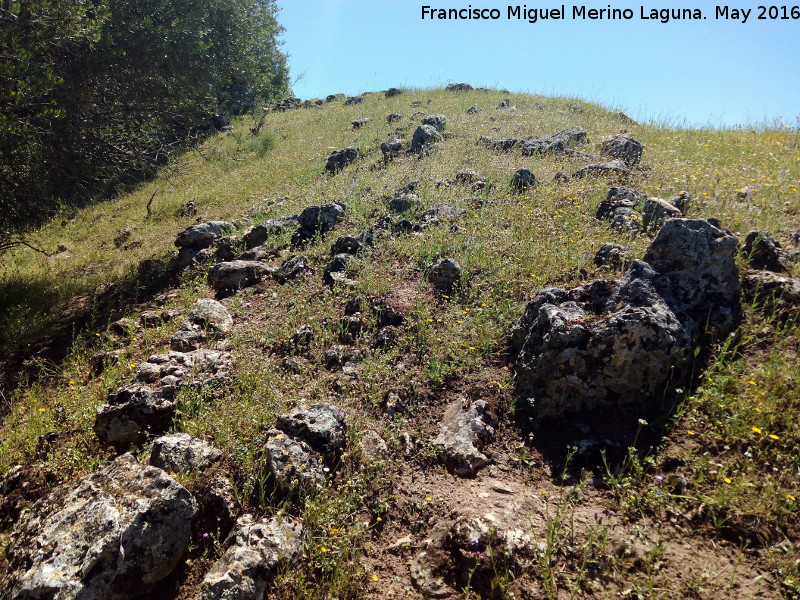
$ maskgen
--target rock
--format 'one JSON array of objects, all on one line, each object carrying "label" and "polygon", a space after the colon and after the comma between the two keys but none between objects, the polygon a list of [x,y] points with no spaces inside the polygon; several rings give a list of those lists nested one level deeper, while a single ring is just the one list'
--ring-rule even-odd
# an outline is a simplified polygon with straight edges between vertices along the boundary
[{"label": "rock", "polygon": [[282,563],[291,563],[301,555],[303,547],[303,530],[301,525],[288,516],[274,517],[268,520],[257,521],[252,515],[244,515],[238,519],[233,531],[223,545],[224,554],[212,567],[204,579],[198,596],[199,600],[263,600],[266,589]]},{"label": "rock", "polygon": [[131,237],[136,227],[129,226],[121,229],[117,232],[113,240],[115,248],[119,248],[123,246]]},{"label": "rock", "polygon": [[610,243],[604,243],[595,255],[593,261],[596,266],[601,267],[608,267],[612,269],[618,269],[623,268],[630,263],[629,257],[625,248],[618,244]]},{"label": "rock", "polygon": [[680,210],[670,203],[660,198],[648,198],[644,204],[642,220],[642,231],[656,231],[662,227],[667,219],[675,218],[679,218],[683,215]]},{"label": "rock", "polygon": [[466,215],[466,210],[446,204],[440,203],[432,207],[420,216],[418,221],[420,228],[436,225],[446,222],[452,222]]},{"label": "rock", "polygon": [[404,414],[407,410],[406,404],[399,395],[393,392],[389,392],[384,401],[384,409],[386,413],[390,418],[399,414]]},{"label": "rock", "polygon": [[344,94],[331,94],[327,96],[326,95],[325,101],[326,103],[335,101],[338,99],[344,98]]},{"label": "rock", "polygon": [[344,167],[353,162],[359,157],[360,153],[358,147],[348,147],[334,152],[330,154],[326,162],[325,171],[329,173],[334,174],[342,170]]},{"label": "rock", "polygon": [[269,431],[267,442],[264,449],[268,469],[274,480],[275,488],[282,492],[286,493],[296,490],[306,490],[317,485],[325,484],[325,475],[324,466],[320,455],[302,440],[293,439],[281,431],[274,429]]},{"label": "rock", "polygon": [[434,143],[442,141],[444,139],[441,133],[434,127],[430,125],[420,125],[415,131],[412,138],[411,147],[411,151],[413,152],[422,154],[429,150]]},{"label": "rock", "polygon": [[386,443],[380,435],[372,429],[361,432],[360,436],[360,440],[362,459],[367,463],[386,460],[390,454]]},{"label": "rock", "polygon": [[356,348],[352,348],[342,345],[335,345],[324,353],[322,361],[325,367],[329,369],[333,369],[338,367],[342,367],[350,363],[356,363],[362,361],[364,357],[364,353]]},{"label": "rock", "polygon": [[324,233],[332,230],[339,221],[344,217],[346,208],[344,204],[331,202],[318,206],[310,206],[303,210],[299,218],[300,227],[310,232],[320,232]]},{"label": "rock", "polygon": [[353,261],[353,255],[341,253],[334,256],[330,262],[326,265],[323,277],[323,283],[330,285],[334,285],[336,278],[332,275],[335,273],[342,273],[346,272],[348,267]]},{"label": "rock", "polygon": [[217,291],[236,290],[256,284],[272,274],[273,270],[265,264],[259,261],[234,260],[217,264],[210,269],[208,275],[208,284]]},{"label": "rock", "polygon": [[439,114],[434,114],[430,115],[427,115],[422,118],[422,125],[428,125],[433,126],[438,132],[443,132],[448,121],[447,117],[443,115]]},{"label": "rock", "polygon": [[403,117],[403,115],[396,113],[392,113],[386,116],[387,123],[393,123],[401,121]]},{"label": "rock", "polygon": [[456,172],[455,179],[455,183],[470,184],[478,180],[483,180],[486,178],[480,176],[476,170],[470,169],[461,169]]},{"label": "rock", "polygon": [[626,133],[622,133],[610,137],[599,144],[597,149],[600,154],[623,161],[626,167],[630,168],[639,163],[643,152],[644,146],[639,142],[631,137]]},{"label": "rock", "polygon": [[264,245],[256,246],[239,254],[228,260],[257,261],[262,262],[272,257],[274,253],[271,249]]},{"label": "rock", "polygon": [[358,129],[362,127],[367,125],[371,120],[372,119],[366,118],[360,118],[352,121],[351,122],[353,129]]},{"label": "rock", "polygon": [[348,254],[355,255],[359,253],[363,247],[363,246],[360,240],[354,236],[340,236],[332,246],[330,253],[331,255],[344,254]]},{"label": "rock", "polygon": [[597,177],[618,177],[622,178],[626,177],[630,174],[630,170],[625,162],[621,160],[609,161],[611,162],[591,164],[579,170],[572,175],[573,178],[583,178],[588,176]]},{"label": "rock", "polygon": [[319,403],[289,413],[278,416],[276,427],[293,438],[302,440],[314,449],[319,452],[328,460],[333,461],[340,455],[344,448],[346,442],[345,415],[339,408],[327,403]]},{"label": "rock", "polygon": [[198,506],[188,491],[159,469],[139,464],[133,456],[126,454],[94,473],[74,483],[61,486],[23,515],[15,527],[7,550],[8,562],[9,599],[17,600],[43,598],[66,600],[129,600],[149,593],[176,568],[190,542],[191,522]]},{"label": "rock", "polygon": [[790,261],[789,257],[778,241],[764,232],[754,230],[749,232],[746,236],[744,245],[742,252],[751,268],[758,270],[765,270],[777,273],[788,273],[789,269]]},{"label": "rock", "polygon": [[393,87],[386,90],[384,94],[386,98],[389,98],[397,96],[402,94],[404,92],[400,89],[396,88]]},{"label": "rock", "polygon": [[478,143],[486,148],[495,152],[509,152],[522,143],[522,140],[514,138],[509,138],[497,140],[493,140],[482,136],[479,138]]},{"label": "rock", "polygon": [[157,438],[154,442],[149,459],[149,464],[169,472],[202,471],[206,469],[222,457],[221,451],[202,440],[183,433],[174,433]]},{"label": "rock", "polygon": [[800,304],[800,279],[781,275],[768,271],[760,271],[755,273],[750,273],[745,276],[742,283],[743,290],[747,301],[761,307],[768,313],[778,312],[788,315],[796,313]]},{"label": "rock", "polygon": [[396,193],[389,201],[388,207],[391,212],[399,214],[410,211],[419,204],[419,197],[413,193]]},{"label": "rock", "polygon": [[144,386],[129,386],[109,395],[106,403],[97,409],[94,430],[100,440],[121,450],[125,449],[134,444],[139,444],[146,440],[148,435],[158,435],[167,431],[171,425],[175,414],[175,403],[173,399],[167,398],[160,392],[155,392]]},{"label": "rock", "polygon": [[382,142],[380,146],[385,163],[387,163],[391,160],[399,156],[403,149],[405,144],[405,141],[401,139],[396,139],[388,142]]},{"label": "rock", "polygon": [[170,348],[177,352],[190,352],[199,349],[207,340],[205,332],[198,327],[192,327],[190,328],[182,328],[177,331],[170,340]]},{"label": "rock", "polygon": [[294,254],[288,257],[284,261],[279,269],[273,273],[273,277],[280,283],[283,284],[298,277],[299,275],[312,272],[308,264],[308,259],[303,255]]},{"label": "rock", "polygon": [[359,314],[354,315],[347,315],[343,316],[339,323],[338,330],[338,336],[340,341],[345,344],[353,343],[358,337],[369,325],[369,324],[365,318]]},{"label": "rock", "polygon": [[597,209],[596,216],[599,220],[610,220],[612,228],[624,231],[639,232],[642,228],[642,216],[637,210],[646,202],[646,196],[642,193],[626,187],[613,187],[608,190],[606,199],[601,202]]},{"label": "rock", "polygon": [[229,223],[222,221],[211,221],[191,226],[179,234],[174,242],[176,246],[182,248],[189,248],[195,250],[200,250],[209,247],[214,244],[215,240],[231,232],[233,228]]},{"label": "rock", "polygon": [[478,470],[489,463],[488,458],[480,452],[484,444],[492,438],[495,432],[495,425],[487,411],[487,405],[485,401],[479,400],[474,402],[466,411],[463,401],[459,401],[450,406],[445,414],[441,431],[434,441],[433,445],[441,462],[445,464],[449,470],[460,476],[474,476]]},{"label": "rock", "polygon": [[171,321],[174,315],[173,311],[165,310],[159,311],[149,310],[147,311],[143,311],[140,316],[140,325],[147,328],[152,328],[159,327],[164,324]]},{"label": "rock", "polygon": [[532,187],[535,187],[538,183],[533,173],[527,169],[520,169],[515,172],[511,181],[511,187],[514,192],[522,192]]},{"label": "rock", "polygon": [[263,223],[255,225],[245,229],[242,238],[244,245],[248,249],[263,245],[268,239],[294,229],[300,224],[297,216],[290,216],[275,219],[271,219]]},{"label": "rock", "polygon": [[522,154],[525,156],[532,156],[548,154],[565,154],[567,149],[579,143],[583,143],[588,141],[587,133],[582,127],[574,126],[547,137],[528,140],[522,143]]},{"label": "rock", "polygon": [[451,258],[446,258],[430,266],[427,277],[428,280],[439,293],[450,293],[461,284],[462,276],[462,269],[458,262]]},{"label": "rock", "polygon": [[282,101],[277,104],[273,109],[279,112],[284,112],[288,110],[295,109],[300,107],[302,103],[301,99],[296,97],[287,97]]},{"label": "rock", "polygon": [[498,105],[498,109],[507,108],[511,107],[511,100],[509,99],[502,99]]},{"label": "rock", "polygon": [[395,308],[379,300],[372,300],[371,305],[373,311],[379,328],[390,326],[403,326],[406,321],[404,314]]},{"label": "rock", "polygon": [[216,300],[206,298],[197,300],[187,316],[186,321],[191,324],[219,334],[225,334],[229,332],[233,326],[233,319],[226,307]]},{"label": "rock", "polygon": [[684,215],[685,215],[689,207],[691,200],[689,193],[684,191],[680,191],[676,196],[669,198],[668,202],[680,211]]},{"label": "rock", "polygon": [[466,91],[473,90],[473,88],[470,84],[464,83],[453,83],[446,86],[446,91]]},{"label": "rock", "polygon": [[348,97],[344,103],[345,106],[349,106],[362,103],[364,101],[364,97],[362,96],[354,96],[352,97]]},{"label": "rock", "polygon": [[541,291],[528,306],[512,332],[512,352],[517,355],[515,376],[518,396],[530,404],[528,411],[538,418],[617,412],[639,416],[662,416],[672,405],[676,388],[686,385],[697,346],[699,351],[733,331],[740,314],[738,272],[734,259],[736,240],[702,220],[674,219],[665,223],[641,261],[634,261],[623,281],[618,284],[602,281],[570,290],[553,288]]},{"label": "rock", "polygon": [[288,341],[284,343],[284,350],[288,352],[293,352],[302,353],[308,350],[314,338],[314,331],[312,327],[308,325],[303,325],[292,335]]},{"label": "rock", "polygon": [[468,109],[467,109],[466,113],[471,115],[476,114],[483,112],[484,111],[480,108],[475,106],[473,106]]},{"label": "rock", "polygon": [[386,326],[378,330],[373,343],[373,348],[380,349],[389,349],[395,347],[402,336],[403,332],[401,328],[394,326]]}]

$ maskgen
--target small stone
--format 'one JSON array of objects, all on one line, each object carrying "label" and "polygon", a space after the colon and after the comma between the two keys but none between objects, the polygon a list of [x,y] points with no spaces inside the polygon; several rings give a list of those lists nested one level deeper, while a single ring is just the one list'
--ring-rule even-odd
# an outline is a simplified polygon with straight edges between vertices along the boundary
[{"label": "small stone", "polygon": [[475,402],[465,411],[460,400],[449,408],[445,416],[441,432],[434,441],[433,445],[437,452],[440,459],[451,471],[461,476],[474,476],[479,469],[488,464],[489,460],[480,451],[485,443],[491,439],[495,432],[495,426],[487,410],[486,401],[480,400]]},{"label": "small stone", "polygon": [[427,277],[429,281],[438,292],[443,293],[448,293],[452,291],[461,284],[462,276],[462,269],[458,262],[451,258],[446,258],[430,266]]},{"label": "small stone", "polygon": [[312,272],[308,264],[307,258],[303,255],[292,255],[286,259],[278,270],[273,273],[273,277],[280,283],[283,284],[298,277],[299,275]]},{"label": "small stone", "polygon": [[514,192],[522,192],[537,185],[537,181],[533,173],[527,169],[520,169],[514,173],[511,182],[511,187]]}]

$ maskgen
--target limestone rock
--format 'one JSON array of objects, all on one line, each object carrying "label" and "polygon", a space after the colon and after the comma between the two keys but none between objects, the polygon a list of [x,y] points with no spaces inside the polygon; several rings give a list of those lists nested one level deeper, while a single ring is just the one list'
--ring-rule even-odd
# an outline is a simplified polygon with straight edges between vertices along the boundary
[{"label": "limestone rock", "polygon": [[439,458],[451,471],[460,476],[474,476],[479,469],[488,464],[488,458],[480,452],[484,444],[492,438],[495,432],[495,426],[487,410],[487,405],[484,400],[474,401],[466,411],[462,401],[458,401],[449,407],[445,415],[441,431],[433,443]]},{"label": "limestone rock", "polygon": [[280,430],[293,437],[304,441],[328,459],[331,460],[340,455],[344,448],[346,440],[345,415],[338,407],[327,403],[318,403],[278,417],[276,427]]},{"label": "limestone rock", "polygon": [[206,469],[219,459],[222,455],[221,451],[202,440],[191,436],[185,433],[174,433],[157,438],[154,442],[149,459],[149,464],[169,472],[194,471],[201,471]]},{"label": "limestone rock", "polygon": [[186,322],[220,334],[225,334],[229,332],[233,326],[233,319],[226,307],[216,300],[205,298],[196,301],[186,318]]},{"label": "limestone rock", "polygon": [[215,240],[231,232],[232,228],[231,224],[223,221],[210,221],[191,226],[179,234],[175,241],[175,245],[180,248],[189,248],[195,250],[200,250],[206,248],[214,244]]},{"label": "limestone rock", "polygon": [[297,488],[304,489],[325,482],[325,474],[323,462],[319,454],[303,441],[289,437],[285,432],[274,429],[269,431],[265,451],[268,470],[273,475],[275,487],[285,493]]},{"label": "limestone rock", "polygon": [[208,275],[208,280],[209,284],[213,289],[221,291],[226,290],[235,290],[253,285],[261,281],[270,275],[274,271],[265,264],[259,261],[234,260],[234,261],[219,263],[211,268]]},{"label": "limestone rock", "polygon": [[285,283],[296,278],[301,274],[311,272],[311,270],[308,264],[308,259],[303,255],[292,255],[286,259],[278,270],[274,272],[273,277],[280,283]]},{"label": "limestone rock", "polygon": [[682,212],[676,207],[668,201],[658,198],[648,198],[644,203],[642,221],[642,231],[656,231],[662,227],[667,219],[682,217]]},{"label": "limestone rock", "polygon": [[14,530],[8,550],[9,563],[10,599],[17,600],[49,598],[61,600],[128,600],[146,594],[174,570],[189,544],[192,518],[198,506],[190,493],[160,469],[139,464],[133,456],[125,454],[107,466],[73,484],[61,486],[23,515]]},{"label": "limestone rock", "polygon": [[213,566],[204,579],[199,596],[199,600],[263,600],[266,588],[276,573],[281,563],[290,563],[299,558],[303,547],[303,527],[288,516],[274,517],[268,520],[257,520],[251,515],[244,515],[238,519],[233,531],[224,544],[224,554]]},{"label": "limestone rock", "polygon": [[106,403],[97,409],[94,430],[100,440],[119,449],[127,449],[130,445],[142,443],[150,435],[157,435],[169,430],[175,413],[175,403],[173,399],[165,397],[161,392],[155,392],[144,386],[129,386],[109,395]]},{"label": "limestone rock", "polygon": [[632,167],[639,163],[644,149],[643,145],[626,133],[623,133],[609,137],[599,144],[597,149],[600,154],[615,159],[622,160],[628,168]]}]

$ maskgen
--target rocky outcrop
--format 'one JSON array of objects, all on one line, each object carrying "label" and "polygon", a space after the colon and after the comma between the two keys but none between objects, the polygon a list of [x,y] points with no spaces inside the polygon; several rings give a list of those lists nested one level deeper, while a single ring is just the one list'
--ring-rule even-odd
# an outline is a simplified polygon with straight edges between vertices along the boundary
[{"label": "rocky outcrop", "polygon": [[141,443],[146,440],[148,435],[156,435],[166,432],[171,425],[175,414],[175,398],[166,396],[160,391],[154,391],[145,386],[130,386],[108,395],[106,403],[97,409],[94,426],[94,432],[100,440],[121,450],[127,449],[132,445]]},{"label": "rocky outcrop", "polygon": [[625,278],[618,284],[602,281],[570,290],[554,288],[541,291],[528,306],[512,332],[512,352],[516,357],[516,391],[529,412],[537,418],[615,411],[644,415],[661,414],[670,407],[676,389],[686,383],[691,362],[698,353],[734,330],[740,314],[738,270],[734,260],[737,244],[736,239],[702,220],[673,219],[664,225],[641,261],[634,261]]},{"label": "rocky outcrop", "polygon": [[446,91],[469,91],[474,89],[470,84],[464,83],[451,83],[446,86]]},{"label": "rocky outcrop", "polygon": [[251,515],[245,515],[239,518],[232,532],[223,545],[224,553],[204,578],[198,598],[202,600],[263,600],[265,591],[281,564],[290,563],[299,558],[303,548],[303,529],[301,524],[286,516],[272,518],[268,520],[257,520]]},{"label": "rocky outcrop", "polygon": [[528,140],[522,143],[522,154],[525,156],[533,156],[549,154],[566,154],[568,149],[577,144],[587,142],[588,138],[586,130],[578,126],[574,126],[547,137],[537,138]]},{"label": "rocky outcrop", "polygon": [[328,460],[335,460],[344,450],[346,440],[345,415],[338,407],[327,403],[318,403],[278,417],[276,427],[292,437],[303,441],[320,453]]},{"label": "rocky outcrop", "polygon": [[302,491],[325,482],[325,469],[321,456],[302,440],[293,438],[281,431],[274,429],[268,432],[268,438],[264,448],[264,452],[267,468],[272,476],[274,485],[280,492],[287,493],[295,490]]},{"label": "rocky outcrop", "polygon": [[107,466],[73,484],[60,487],[25,513],[14,529],[8,550],[10,587],[8,596],[13,600],[30,600],[36,598],[51,598],[61,600],[131,600],[148,593],[174,570],[189,544],[192,518],[198,506],[189,492],[160,469],[139,464],[133,456],[125,454]]},{"label": "rocky outcrop", "polygon": [[433,126],[438,132],[443,132],[445,128],[448,121],[447,116],[440,114],[430,114],[432,115],[427,115],[422,118],[422,125],[428,125]]}]

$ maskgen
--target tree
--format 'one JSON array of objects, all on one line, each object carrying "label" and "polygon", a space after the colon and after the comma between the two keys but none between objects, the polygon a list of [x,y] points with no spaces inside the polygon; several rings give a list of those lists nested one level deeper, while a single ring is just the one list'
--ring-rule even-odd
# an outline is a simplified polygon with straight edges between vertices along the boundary
[{"label": "tree", "polygon": [[117,185],[152,175],[172,154],[225,120],[224,116],[248,111],[260,100],[269,101],[287,93],[288,71],[276,38],[280,32],[274,0],[3,0],[0,20],[0,231],[41,216],[58,203],[74,203],[111,193]]}]

